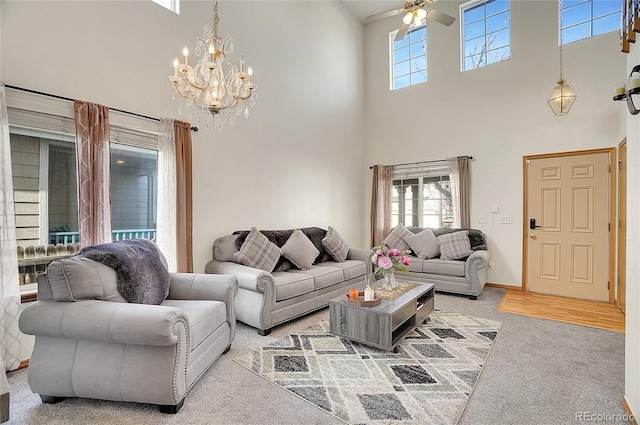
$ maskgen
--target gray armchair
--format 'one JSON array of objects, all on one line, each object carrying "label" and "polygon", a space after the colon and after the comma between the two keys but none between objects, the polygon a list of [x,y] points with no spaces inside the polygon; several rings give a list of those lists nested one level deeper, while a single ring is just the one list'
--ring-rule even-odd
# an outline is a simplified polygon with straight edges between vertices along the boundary
[{"label": "gray armchair", "polygon": [[[84,258],[81,265],[67,264],[63,274],[65,278],[83,276],[85,269],[95,283],[97,275],[105,292],[101,299],[86,299],[79,301],[57,301],[55,282],[51,285],[50,269],[38,278],[38,301],[27,306],[20,318],[19,324],[22,332],[35,336],[35,345],[28,369],[29,384],[33,392],[38,393],[44,403],[55,403],[67,397],[78,397],[157,404],[164,413],[177,413],[183,403],[187,392],[221,354],[228,352],[235,335],[234,298],[239,287],[234,276],[172,273],[168,298],[160,305],[132,304],[121,300],[112,284],[116,272],[108,267]],[[70,286],[70,299],[74,300],[81,291]],[[75,273],[68,273],[73,266]]]}]

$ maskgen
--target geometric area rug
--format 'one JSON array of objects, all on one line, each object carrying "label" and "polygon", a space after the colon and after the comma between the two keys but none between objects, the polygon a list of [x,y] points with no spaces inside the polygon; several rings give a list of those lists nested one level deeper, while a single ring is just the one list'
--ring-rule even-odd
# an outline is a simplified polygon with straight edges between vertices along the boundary
[{"label": "geometric area rug", "polygon": [[294,334],[234,359],[237,363],[349,424],[387,424],[454,425],[459,421],[501,326],[499,322],[435,310],[430,315],[426,324],[420,325],[401,342],[397,353],[376,349],[328,333],[328,320],[324,320],[299,334]]}]

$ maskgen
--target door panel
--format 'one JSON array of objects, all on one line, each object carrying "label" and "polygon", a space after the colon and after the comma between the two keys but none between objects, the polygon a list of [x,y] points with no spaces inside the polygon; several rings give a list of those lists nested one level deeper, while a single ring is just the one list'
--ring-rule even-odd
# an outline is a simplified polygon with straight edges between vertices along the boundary
[{"label": "door panel", "polygon": [[536,229],[528,229],[526,275],[527,290],[543,293],[602,301],[609,301],[609,154],[605,152],[530,159],[527,165],[527,219],[536,219]]}]

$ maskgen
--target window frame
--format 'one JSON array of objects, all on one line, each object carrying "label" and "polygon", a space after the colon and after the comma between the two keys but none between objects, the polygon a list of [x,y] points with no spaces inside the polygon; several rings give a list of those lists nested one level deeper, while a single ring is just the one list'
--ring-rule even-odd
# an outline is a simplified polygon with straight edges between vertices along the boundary
[{"label": "window frame", "polygon": [[[414,202],[417,200],[417,211],[411,214],[417,216],[418,222],[416,226],[408,225],[411,227],[424,227],[424,186],[430,182],[426,181],[438,178],[443,181],[443,177],[447,177],[444,181],[450,181],[450,173],[443,170],[438,173],[431,172],[427,169],[422,173],[416,173],[409,175],[394,175],[392,179],[392,188],[396,187],[395,181],[402,181],[417,180],[418,191]],[[398,224],[402,224],[406,227],[405,219],[406,215],[406,199],[399,192],[397,199],[392,196],[391,200],[392,206],[391,210],[392,226],[394,217],[398,216]],[[393,203],[398,202],[398,214],[393,214]],[[443,215],[438,213],[440,223],[438,227],[445,227],[443,221]],[[452,223],[455,222],[455,211],[452,215]],[[447,199],[442,197],[439,200]]]},{"label": "window frame", "polygon": [[178,15],[180,15],[180,0],[152,0],[152,2],[169,10],[173,12]]},{"label": "window frame", "polygon": [[[620,19],[618,19],[619,26],[609,31],[597,34],[594,35],[594,1],[592,0],[583,0],[579,3],[564,7],[563,6],[563,0],[558,0],[558,30],[559,28],[558,37],[558,44],[563,46],[569,44],[577,42],[613,32],[621,30],[622,2],[614,2],[620,5],[620,9],[615,12],[599,16],[595,18],[596,20],[615,15],[616,14],[620,14]],[[561,16],[565,10],[575,8],[583,4],[589,3],[589,19],[575,23],[566,27],[562,27],[563,18]],[[589,36],[575,40],[569,41],[565,41],[565,37],[562,36],[563,30],[585,24],[585,23],[589,23]]]},{"label": "window frame", "polygon": [[[403,89],[428,82],[428,36],[426,23],[419,26],[408,30],[405,37],[410,37],[411,32],[424,29],[425,33],[425,47],[424,51],[425,65],[425,81],[415,82],[416,83],[411,82],[411,75],[421,71],[414,71],[410,70],[408,74],[403,74],[409,76],[410,82],[408,86],[394,88],[394,81],[395,77],[394,72],[394,67],[396,64],[394,61],[395,58],[394,39],[399,30],[395,30],[389,33],[389,82],[390,86],[389,87],[390,91],[394,91]],[[412,59],[419,57],[419,56],[412,57],[410,46],[415,43],[408,42],[407,46],[409,49],[409,57],[407,61],[411,62]]]},{"label": "window frame", "polygon": [[[512,58],[511,50],[512,44],[512,15],[511,0],[505,0],[508,2],[509,24],[508,28],[509,32],[509,42],[507,46],[501,46],[501,48],[509,46],[509,57],[503,60],[470,68],[465,70],[465,47],[464,29],[465,25],[464,12],[477,6],[491,2],[493,0],[470,0],[460,5],[459,10],[460,24],[459,28],[460,32],[460,68],[461,72],[466,72],[505,62]],[[487,17],[486,13],[483,19],[485,23],[485,28],[483,37],[487,37],[486,26]],[[500,13],[489,16],[489,18],[498,15]]]},{"label": "window frame", "polygon": [[[74,103],[66,99],[53,97],[7,87],[5,92],[8,111],[10,134],[12,130],[20,129],[16,133],[40,137],[49,138],[53,135],[58,137],[52,143],[62,143],[75,142]],[[159,147],[158,142],[159,130],[157,121],[110,109],[110,143],[126,145],[136,148],[149,149],[158,151]],[[37,300],[37,281],[28,288],[20,288],[21,302],[25,303]],[[40,232],[41,244],[48,245],[49,232],[43,232],[41,225]],[[46,216],[40,210],[40,223],[46,223],[47,231],[49,226],[48,209]],[[43,179],[40,179],[40,201],[42,206],[43,194]],[[48,146],[52,142],[47,142],[46,156],[48,156]],[[42,243],[42,237],[46,237],[47,243]],[[40,163],[44,160],[41,154]]]}]

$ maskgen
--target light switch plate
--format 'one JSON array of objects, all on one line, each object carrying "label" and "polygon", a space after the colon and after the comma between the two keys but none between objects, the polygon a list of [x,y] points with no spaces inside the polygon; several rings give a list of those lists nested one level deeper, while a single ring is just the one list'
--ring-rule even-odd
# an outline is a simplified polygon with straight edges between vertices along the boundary
[{"label": "light switch plate", "polygon": [[480,216],[479,219],[479,224],[487,224],[487,217],[485,216]]},{"label": "light switch plate", "polygon": [[503,224],[512,224],[513,222],[513,218],[510,216],[504,216],[500,217],[500,223]]},{"label": "light switch plate", "polygon": [[491,205],[491,213],[498,213],[499,211],[499,206],[494,204],[495,205]]}]

